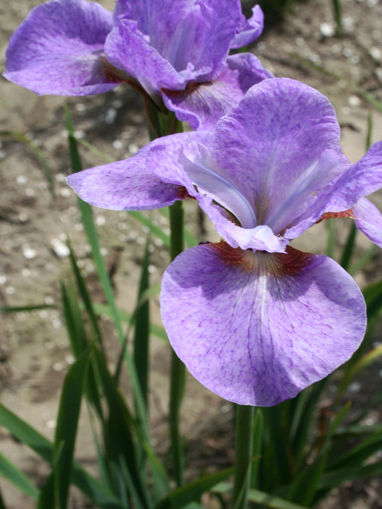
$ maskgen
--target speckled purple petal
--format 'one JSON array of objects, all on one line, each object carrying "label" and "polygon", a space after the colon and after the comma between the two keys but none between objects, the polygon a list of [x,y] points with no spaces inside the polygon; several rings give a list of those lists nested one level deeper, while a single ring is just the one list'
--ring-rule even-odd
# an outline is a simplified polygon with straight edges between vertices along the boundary
[{"label": "speckled purple petal", "polygon": [[323,256],[307,255],[294,250],[285,255],[272,255],[261,253],[249,255],[245,252],[222,254],[215,244],[197,246],[184,252],[168,267],[163,278],[161,298],[162,319],[172,346],[193,376],[209,389],[224,398],[239,404],[262,406],[270,406],[292,397],[309,385],[323,378],[347,360],[361,343],[366,327],[365,299],[354,281],[335,261]]},{"label": "speckled purple petal", "polygon": [[355,223],[358,229],[368,237],[375,244],[382,248],[382,216],[379,210],[368,200],[362,197],[352,208],[353,214],[355,218]]},{"label": "speckled purple petal", "polygon": [[374,192],[382,187],[382,141],[374,144],[360,161],[348,168],[337,181],[331,192],[331,198],[326,211],[331,212],[336,212],[346,210],[350,208],[360,199]]},{"label": "speckled purple petal", "polygon": [[[140,75],[151,81],[150,88],[158,90],[160,86],[154,87],[156,70],[150,68],[149,55],[154,55],[153,49],[182,77],[187,81],[191,80],[200,82],[212,80],[221,72],[231,44],[242,19],[240,2],[236,0],[204,0],[196,2],[181,0],[175,3],[168,0],[155,0],[136,2],[132,2],[128,0],[118,0],[115,18],[116,22],[131,28],[135,23],[137,40],[127,38],[124,44],[133,45],[128,51],[143,55],[147,62],[146,66],[140,65],[137,71]],[[120,54],[117,58],[124,63],[123,69],[130,67],[129,61]],[[178,90],[179,86],[174,87],[163,84],[163,88]],[[112,44],[121,47],[122,43],[115,38]],[[109,46],[108,51],[114,53],[113,58],[116,52]],[[125,39],[127,34],[123,33],[120,38]],[[153,64],[157,66],[157,55]],[[162,81],[165,76],[159,75]],[[172,76],[166,81],[172,80]]]},{"label": "speckled purple petal", "polygon": [[223,175],[230,179],[254,206],[259,224],[266,224],[272,228],[275,234],[279,234],[286,228],[292,226],[305,210],[310,210],[322,190],[338,177],[346,162],[340,148],[340,131],[334,110],[327,98],[312,88],[299,82],[284,78],[265,79],[249,89],[237,108],[229,115],[222,117],[217,123],[212,151]]},{"label": "speckled purple petal", "polygon": [[183,91],[163,90],[163,100],[169,110],[173,111],[180,120],[188,122],[193,129],[212,129],[219,118],[233,110],[239,103],[248,89],[253,85],[267,78],[271,78],[272,74],[263,67],[260,62],[254,55],[246,53],[229,56],[222,72],[214,81],[192,85]]},{"label": "speckled purple petal", "polygon": [[160,55],[157,50],[150,45],[142,33],[138,30],[136,22],[124,19],[119,21],[108,36],[105,45],[105,51],[108,61],[115,67],[122,70],[137,79],[150,96],[156,101],[160,101],[160,90],[162,87],[175,90],[179,90],[185,87],[185,81],[182,77],[165,58]]},{"label": "speckled purple petal", "polygon": [[[96,167],[70,175],[67,179],[68,183],[81,199],[94,206],[115,210],[137,210],[161,208],[170,205],[179,199],[184,199],[184,192],[182,192],[184,177],[183,167],[180,161],[180,157],[185,146],[190,143],[204,140],[203,134],[191,132],[160,138],[150,143],[140,150],[131,158]],[[188,181],[189,186],[193,187]]]},{"label": "speckled purple petal", "polygon": [[264,22],[264,15],[259,5],[255,5],[252,10],[252,16],[248,20],[243,16],[241,25],[234,39],[231,44],[231,49],[237,49],[249,44],[255,41],[261,34],[263,30]]},{"label": "speckled purple petal", "polygon": [[105,40],[112,27],[112,14],[96,3],[82,0],[52,0],[33,9],[11,38],[7,52],[6,72],[4,77],[39,94],[78,95],[89,95],[108,91],[118,85],[119,79],[111,73],[102,55]]}]

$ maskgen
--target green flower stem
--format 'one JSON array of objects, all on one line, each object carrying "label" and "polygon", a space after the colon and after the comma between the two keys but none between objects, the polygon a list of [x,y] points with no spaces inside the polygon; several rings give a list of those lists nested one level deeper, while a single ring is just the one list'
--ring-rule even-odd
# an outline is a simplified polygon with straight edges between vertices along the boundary
[{"label": "green flower stem", "polygon": [[[171,351],[170,385],[169,404],[169,428],[171,452],[173,460],[174,475],[177,485],[180,486],[183,482],[184,458],[183,453],[182,442],[179,430],[179,417],[185,386],[185,367],[173,351]],[[170,134],[182,131],[182,125],[171,112],[161,113],[153,102],[149,99],[145,98],[144,103],[149,133],[151,140]],[[184,222],[183,205],[181,201],[177,201],[169,208],[170,226],[170,256],[172,260],[184,250]]]},{"label": "green flower stem", "polygon": [[251,469],[253,442],[253,429],[254,407],[237,405],[236,407],[235,438],[235,470],[232,505],[233,509],[247,509],[247,497],[248,493]]},{"label": "green flower stem", "polygon": [[[184,462],[182,446],[179,428],[179,414],[184,392],[185,382],[185,366],[172,350],[171,355],[170,390],[169,415],[169,423],[171,450],[173,459],[174,475],[177,485],[180,486],[183,482],[183,470]],[[170,254],[172,260],[183,251],[184,245],[183,222],[183,202],[177,201],[169,208],[170,214]]]}]

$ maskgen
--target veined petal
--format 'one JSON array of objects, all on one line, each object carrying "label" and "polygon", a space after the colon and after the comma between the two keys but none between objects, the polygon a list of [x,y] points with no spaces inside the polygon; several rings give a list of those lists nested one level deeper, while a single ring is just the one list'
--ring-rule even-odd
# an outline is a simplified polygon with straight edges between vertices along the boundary
[{"label": "veined petal", "polygon": [[382,141],[374,144],[360,161],[348,168],[337,181],[331,192],[331,198],[328,204],[326,212],[335,212],[350,209],[359,199],[368,195],[382,187]]},{"label": "veined petal", "polygon": [[362,198],[351,208],[355,219],[355,223],[358,229],[374,243],[382,248],[382,216],[379,210],[369,200]]},{"label": "veined petal", "polygon": [[159,54],[157,50],[149,44],[149,42],[139,30],[135,21],[120,19],[116,25],[108,36],[105,45],[105,53],[110,63],[114,66],[124,71],[129,75],[137,79],[150,96],[157,102],[160,101],[160,90],[162,87],[176,90],[180,90],[185,87],[185,81],[181,76],[167,60]]},{"label": "veined petal", "polygon": [[260,36],[263,30],[264,22],[264,15],[259,5],[255,5],[252,10],[252,16],[247,20],[243,15],[242,24],[235,37],[231,44],[231,49],[237,49],[252,43],[254,41]]},{"label": "veined petal", "polygon": [[7,71],[4,75],[6,78],[39,94],[78,95],[89,95],[108,91],[117,86],[121,80],[111,72],[103,55],[103,48],[105,40],[112,27],[112,14],[97,3],[80,0],[52,0],[33,9],[11,38],[6,56],[7,60],[6,65]]},{"label": "veined petal", "polygon": [[240,224],[243,228],[252,228],[257,225],[256,216],[252,207],[244,196],[230,182],[213,170],[213,164],[208,161],[208,154],[205,148],[198,144],[194,143],[184,149],[182,161],[185,171],[195,187],[196,186],[199,193],[209,197],[234,215],[239,220]]},{"label": "veined petal", "polygon": [[184,198],[184,181],[189,182],[184,177],[183,168],[179,160],[184,147],[191,142],[202,141],[202,134],[192,132],[160,138],[150,143],[140,150],[132,158],[96,167],[70,175],[67,179],[68,183],[81,199],[94,206],[115,210],[139,210],[161,208],[172,204],[177,200]]},{"label": "veined petal", "polygon": [[162,319],[172,346],[193,376],[209,389],[224,398],[239,404],[261,406],[270,406],[292,397],[309,385],[323,378],[348,359],[361,343],[366,327],[366,310],[362,294],[353,279],[336,262],[324,256],[311,255],[292,250],[284,254],[251,253],[232,249],[223,244],[198,245],[182,253],[168,268],[163,278],[161,298]]},{"label": "veined petal", "polygon": [[340,146],[340,131],[334,110],[327,98],[312,88],[299,82],[284,78],[265,79],[249,89],[237,108],[232,113],[221,118],[217,123],[212,151],[222,174],[232,181],[237,187],[255,207],[258,223],[270,226],[276,234],[282,233],[285,228],[290,227],[301,217],[305,209],[311,209],[313,199],[338,177],[347,161],[342,154]]},{"label": "veined petal", "polygon": [[239,103],[248,89],[253,85],[267,78],[271,78],[272,74],[265,69],[254,55],[246,53],[229,56],[221,74],[213,81],[204,83],[190,84],[185,90],[177,91],[166,89],[162,89],[163,100],[169,110],[173,111],[180,120],[189,122],[193,129],[212,129],[219,118],[233,110]]}]

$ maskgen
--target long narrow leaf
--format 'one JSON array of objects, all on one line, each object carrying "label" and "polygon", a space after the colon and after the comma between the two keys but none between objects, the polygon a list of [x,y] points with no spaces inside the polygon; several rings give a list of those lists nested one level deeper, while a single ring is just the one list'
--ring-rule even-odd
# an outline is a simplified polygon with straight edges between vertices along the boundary
[{"label": "long narrow leaf", "polygon": [[64,380],[60,401],[53,450],[55,499],[60,509],[66,509],[70,485],[75,441],[80,410],[82,396],[89,363],[89,359],[93,349],[90,346],[76,361],[69,369]]},{"label": "long narrow leaf", "polygon": [[[52,464],[53,444],[46,438],[27,423],[14,414],[0,403],[0,424],[15,436],[21,442],[29,447],[48,463]],[[105,509],[123,509],[116,498],[103,486],[93,477],[88,474],[80,465],[74,462],[72,478],[74,484],[98,507]]]},{"label": "long narrow leaf", "polygon": [[154,507],[157,509],[182,509],[188,504],[197,500],[206,492],[210,490],[219,483],[225,480],[233,474],[234,469],[232,467],[217,473],[202,477],[188,484],[178,488],[172,491]]},{"label": "long narrow leaf", "polygon": [[39,495],[39,491],[35,485],[12,463],[3,455],[0,452],[0,476],[4,477],[21,491],[30,497],[37,500]]},{"label": "long narrow leaf", "polygon": [[[101,251],[97,232],[91,208],[89,205],[80,199],[78,201],[84,227],[92,253],[93,259],[96,269],[105,297],[110,308],[120,344],[124,344],[124,335],[120,318],[116,305],[111,284]],[[125,351],[125,357],[136,403],[139,416],[141,422],[148,442],[151,441],[146,409],[140,388],[134,363],[127,348]],[[66,110],[66,122],[68,134],[70,156],[72,171],[77,172],[82,169],[81,160],[79,154],[76,140],[73,133],[73,125],[69,110]]]}]

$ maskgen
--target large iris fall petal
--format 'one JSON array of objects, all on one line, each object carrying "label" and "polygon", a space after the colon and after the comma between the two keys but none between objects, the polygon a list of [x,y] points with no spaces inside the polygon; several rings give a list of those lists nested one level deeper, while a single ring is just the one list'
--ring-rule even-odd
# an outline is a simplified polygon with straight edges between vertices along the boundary
[{"label": "large iris fall petal", "polygon": [[336,262],[324,256],[307,255],[293,250],[286,254],[251,254],[252,262],[245,251],[225,249],[210,243],[190,249],[178,256],[165,273],[162,285],[161,301],[162,319],[174,350],[190,371],[202,384],[225,399],[241,404],[261,406],[270,406],[292,397],[308,385],[324,377],[349,358],[362,340],[366,325],[365,305],[361,292],[352,278]]}]

